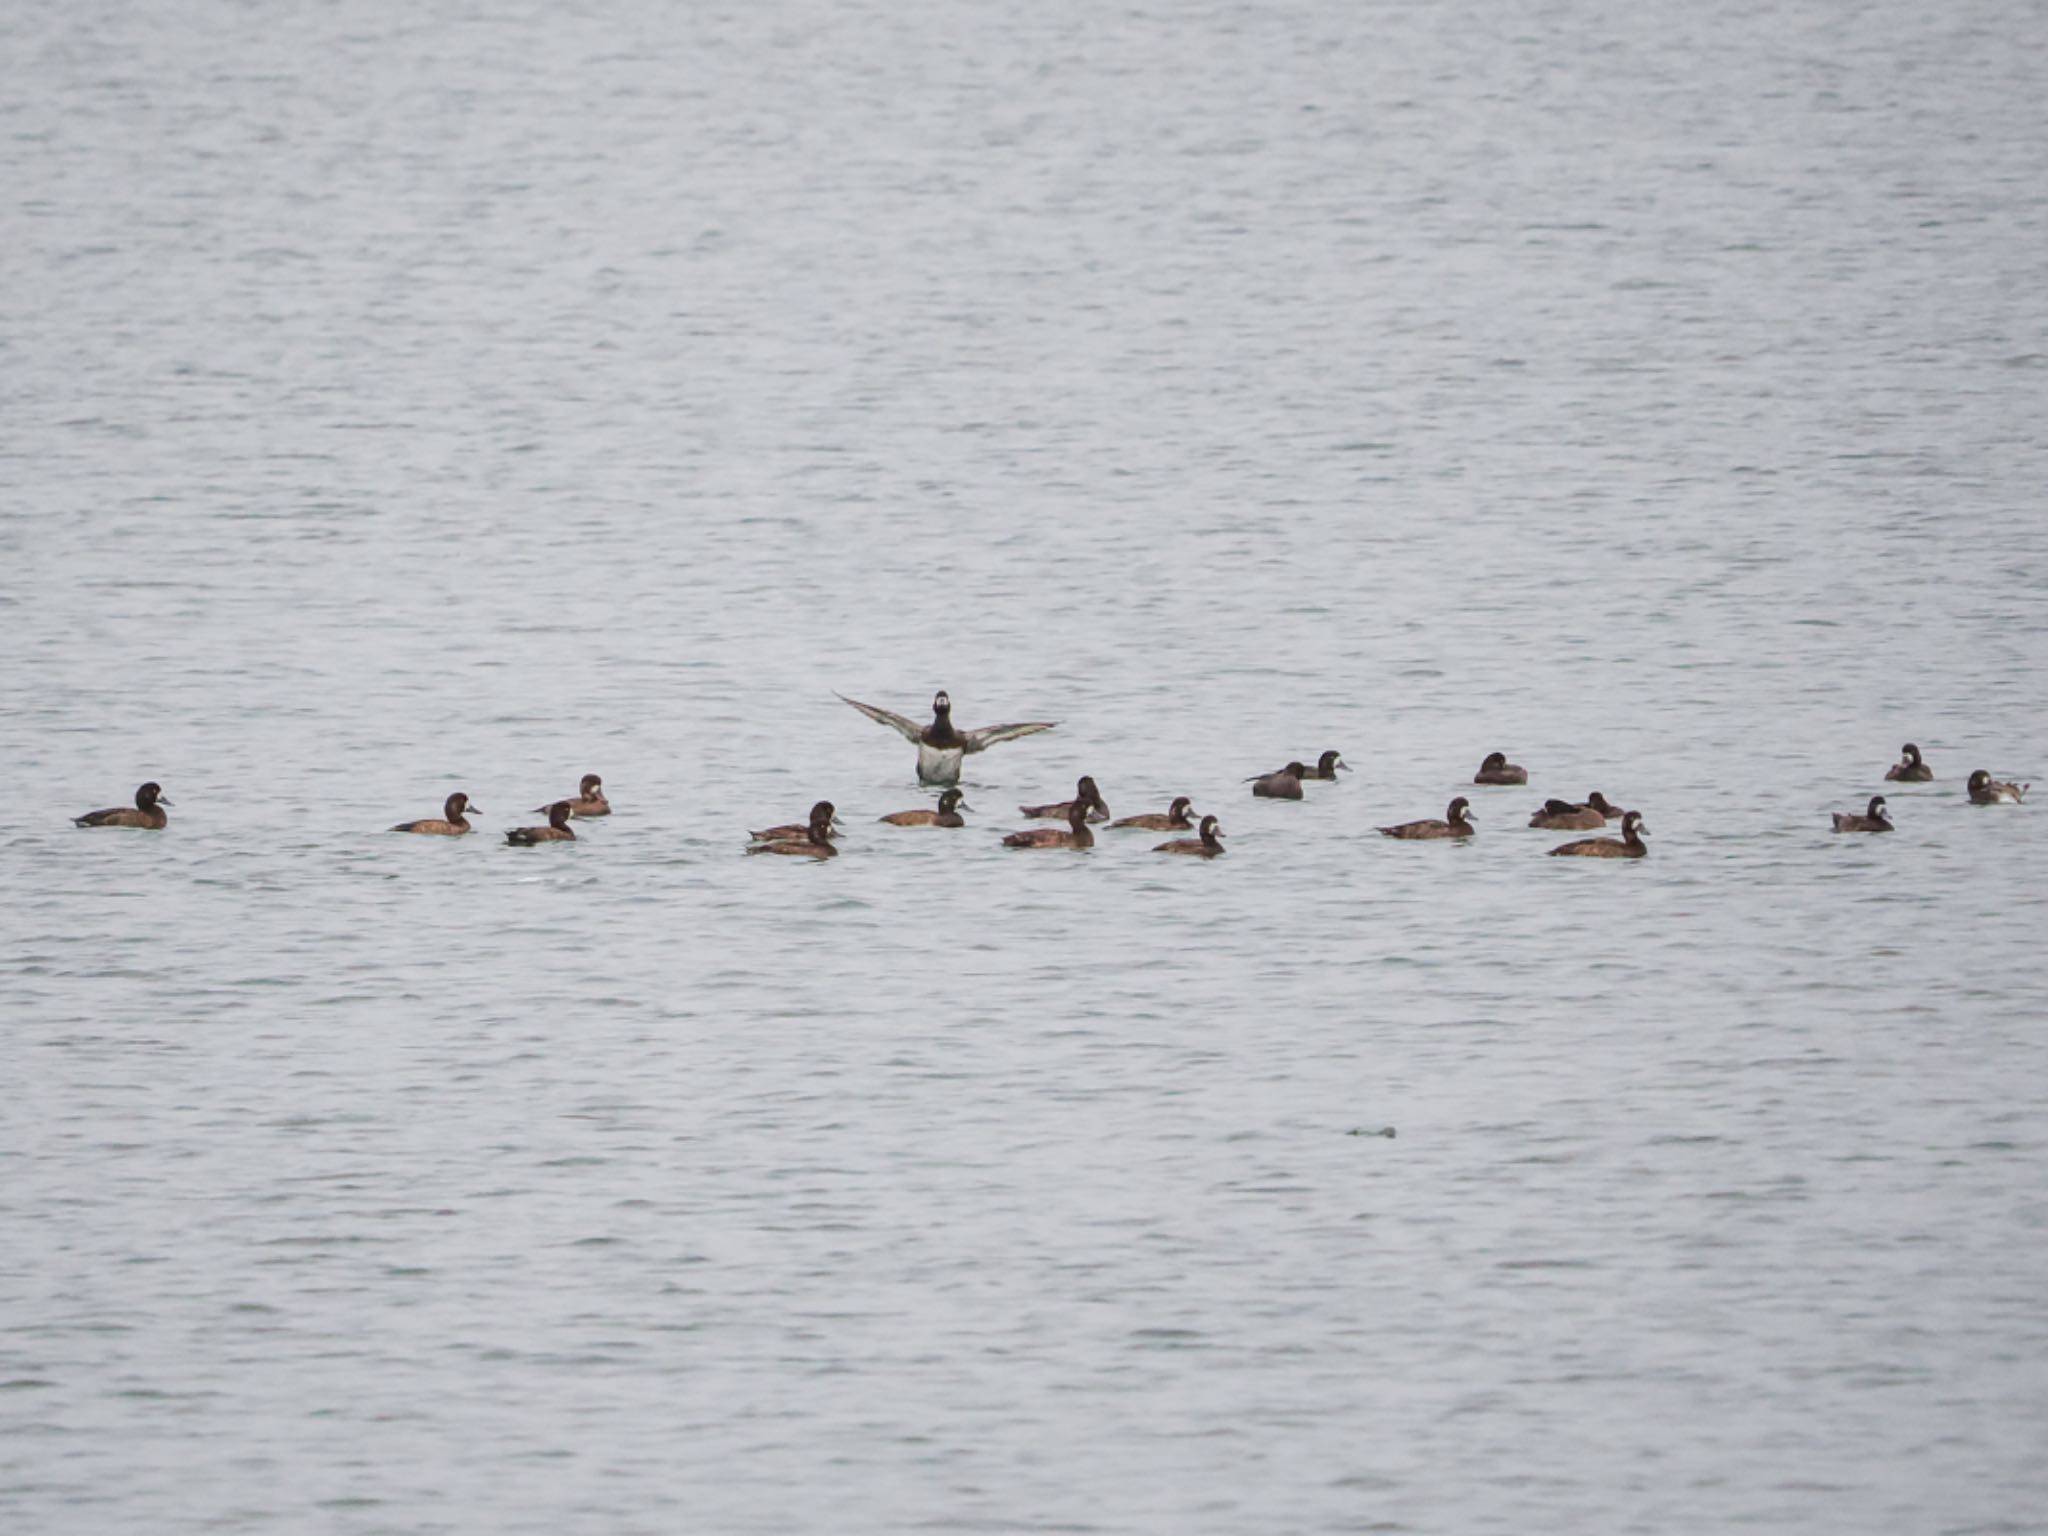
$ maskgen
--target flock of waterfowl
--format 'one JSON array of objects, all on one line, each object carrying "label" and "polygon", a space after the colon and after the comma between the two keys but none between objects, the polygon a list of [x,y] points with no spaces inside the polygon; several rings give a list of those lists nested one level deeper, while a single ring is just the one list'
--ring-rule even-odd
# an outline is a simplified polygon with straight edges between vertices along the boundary
[{"label": "flock of waterfowl", "polygon": [[[1054,722],[1029,722],[962,731],[951,723],[951,700],[942,690],[935,697],[929,726],[848,698],[843,701],[915,743],[919,781],[943,787],[937,807],[902,811],[879,817],[880,823],[898,827],[963,828],[968,807],[957,785],[964,757],[1002,742],[1054,728]],[[1190,796],[1174,797],[1167,811],[1114,820],[1094,777],[1083,774],[1069,800],[1018,807],[1023,818],[1066,822],[1066,829],[1036,828],[1006,834],[1004,847],[1089,849],[1095,841],[1091,823],[1107,823],[1110,830],[1182,831],[1196,834],[1155,845],[1154,853],[1212,858],[1225,852],[1217,816],[1196,816]],[[1548,830],[1596,830],[1618,820],[1620,837],[1581,838],[1549,849],[1553,856],[1638,859],[1647,855],[1642,814],[1615,806],[1595,789],[1582,803],[1550,798],[1530,816],[1530,827]],[[751,832],[747,853],[819,859],[835,857],[839,829],[833,802],[818,801],[805,820]],[[585,774],[575,795],[535,809],[548,817],[545,825],[514,828],[504,833],[507,844],[520,847],[577,840],[571,821],[611,814],[600,775]],[[1349,767],[1336,750],[1327,750],[1312,768],[1299,760],[1246,780],[1257,799],[1302,800],[1306,783],[1335,781]],[[152,780],[137,788],[134,805],[94,811],[73,819],[78,827],[164,828],[168,823],[161,786]],[[1461,794],[1450,802],[1443,819],[1422,819],[1376,828],[1383,836],[1401,841],[1467,839],[1476,833],[1470,800]],[[473,832],[469,814],[480,810],[463,791],[447,796],[441,817],[402,822],[390,830],[411,834],[458,837]],[[1999,781],[1981,768],[1969,774],[1965,791],[1971,804],[2019,803],[2031,785]],[[1884,795],[1875,795],[1863,813],[1833,812],[1836,833],[1894,831]],[[1527,785],[1527,770],[1495,751],[1484,758],[1472,781],[1479,786]],[[1883,777],[1891,782],[1926,783],[1935,778],[1916,744],[1909,743]]]}]

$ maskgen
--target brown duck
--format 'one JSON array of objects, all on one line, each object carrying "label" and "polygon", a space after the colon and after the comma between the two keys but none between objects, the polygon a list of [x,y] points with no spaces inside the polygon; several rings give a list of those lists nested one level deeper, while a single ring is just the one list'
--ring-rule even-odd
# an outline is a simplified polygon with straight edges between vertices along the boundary
[{"label": "brown duck", "polygon": [[1632,810],[1624,814],[1621,825],[1622,839],[1598,838],[1577,840],[1548,850],[1551,856],[1566,856],[1612,858],[1643,858],[1648,851],[1641,838],[1645,834],[1640,813]]},{"label": "brown duck", "polygon": [[1931,782],[1934,777],[1930,767],[1922,761],[1921,749],[1915,744],[1908,742],[1902,748],[1901,761],[1889,767],[1884,775],[1885,781],[1900,782]]},{"label": "brown duck", "polygon": [[1152,850],[1156,853],[1211,858],[1222,855],[1227,851],[1221,845],[1223,835],[1214,814],[1202,817],[1197,838],[1172,840],[1158,845]]},{"label": "brown duck", "polygon": [[810,826],[819,820],[822,812],[828,840],[836,837],[840,831],[836,821],[836,809],[831,801],[818,801],[811,809],[807,822],[783,824],[759,831],[750,831],[749,837],[758,841],[802,841],[808,838]]},{"label": "brown duck", "polygon": [[1590,830],[1602,828],[1608,820],[1619,818],[1623,813],[1621,809],[1610,804],[1601,792],[1596,790],[1589,794],[1587,801],[1579,805],[1551,798],[1530,817],[1529,826],[1549,830]]},{"label": "brown duck", "polygon": [[830,829],[835,809],[830,801],[821,801],[814,804],[809,821],[800,838],[782,838],[754,843],[745,851],[749,854],[768,854],[819,859],[835,857],[838,851],[830,842]]},{"label": "brown duck", "polygon": [[162,796],[160,785],[152,781],[141,784],[135,792],[134,807],[118,807],[98,810],[73,818],[75,825],[81,827],[126,827],[162,830],[167,824],[167,816],[161,807],[172,804]]},{"label": "brown duck", "polygon": [[469,834],[474,830],[464,814],[472,808],[466,793],[456,792],[447,797],[444,803],[444,817],[439,819],[422,819],[396,825],[391,830],[398,832],[445,836],[457,836]]},{"label": "brown duck", "polygon": [[1377,828],[1384,837],[1406,840],[1460,839],[1472,836],[1476,830],[1472,824],[1468,800],[1461,796],[1450,801],[1444,820],[1428,819]]},{"label": "brown duck", "polygon": [[1087,821],[1089,806],[1085,800],[1078,799],[1070,803],[1067,819],[1069,830],[1064,832],[1048,828],[1015,832],[1004,837],[1003,846],[1013,848],[1068,848],[1082,850],[1091,848],[1095,842]]},{"label": "brown duck", "polygon": [[965,804],[963,794],[956,786],[942,792],[937,809],[925,808],[892,813],[879,818],[880,822],[896,826],[960,828],[966,826],[961,811],[973,809]]},{"label": "brown duck", "polygon": [[1524,767],[1508,762],[1504,753],[1495,751],[1485,757],[1473,780],[1474,784],[1494,786],[1517,786],[1527,784],[1527,772]]},{"label": "brown duck", "polygon": [[1190,797],[1180,796],[1173,799],[1166,813],[1146,813],[1114,821],[1110,825],[1111,829],[1133,829],[1157,831],[1195,830],[1195,823],[1192,817],[1192,802]]},{"label": "brown duck", "polygon": [[2030,785],[1992,779],[1987,770],[1977,769],[1970,774],[1966,787],[1970,803],[1981,805],[2021,802]]},{"label": "brown duck", "polygon": [[1108,821],[1111,814],[1092,776],[1083,775],[1077,782],[1075,798],[1069,801],[1032,806],[1019,806],[1019,812],[1029,819],[1067,820],[1072,807],[1078,804],[1088,811],[1089,819],[1095,821]]},{"label": "brown duck", "polygon": [[[572,816],[584,818],[608,816],[612,812],[603,790],[603,781],[599,775],[593,773],[584,775],[580,782],[578,795],[569,801]],[[535,814],[551,812],[551,806],[535,807]]]},{"label": "brown duck", "polygon": [[1302,781],[1312,772],[1303,764],[1295,760],[1279,770],[1247,780],[1252,786],[1253,797],[1292,800],[1304,799]]},{"label": "brown duck", "polygon": [[508,844],[514,846],[531,846],[543,843],[576,840],[576,835],[568,825],[572,812],[572,801],[560,800],[548,807],[549,825],[541,827],[525,827],[508,830],[505,835]]},{"label": "brown duck", "polygon": [[1869,799],[1866,814],[1832,812],[1832,824],[1834,832],[1861,832],[1876,833],[1894,831],[1887,809],[1885,796],[1877,795]]}]

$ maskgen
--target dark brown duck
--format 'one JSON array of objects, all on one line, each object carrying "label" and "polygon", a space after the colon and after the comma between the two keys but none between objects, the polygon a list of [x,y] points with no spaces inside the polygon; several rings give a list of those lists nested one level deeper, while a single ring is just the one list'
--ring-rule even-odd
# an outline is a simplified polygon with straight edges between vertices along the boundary
[{"label": "dark brown duck", "polygon": [[1082,850],[1091,848],[1095,841],[1087,822],[1088,806],[1085,801],[1077,799],[1071,805],[1068,815],[1068,832],[1046,828],[1015,832],[1004,837],[1002,845],[1013,848],[1068,848]]},{"label": "dark brown duck", "polygon": [[1302,780],[1311,772],[1302,763],[1295,761],[1288,764],[1282,769],[1247,780],[1252,786],[1253,797],[1292,800],[1303,800]]},{"label": "dark brown duck", "polygon": [[1428,819],[1377,828],[1383,836],[1404,840],[1460,839],[1472,836],[1476,830],[1472,823],[1468,800],[1461,796],[1449,802],[1444,820]]},{"label": "dark brown duck", "polygon": [[1931,782],[1934,777],[1930,767],[1922,761],[1921,749],[1914,743],[1903,744],[1901,761],[1889,767],[1884,776],[1886,781],[1901,782]]},{"label": "dark brown duck", "polygon": [[2021,802],[2031,785],[1993,779],[1987,770],[1977,769],[1970,774],[1966,787],[1970,803],[1981,805]]},{"label": "dark brown duck", "polygon": [[746,849],[747,854],[765,854],[822,859],[835,857],[838,851],[830,842],[830,827],[835,811],[830,801],[820,801],[814,805],[809,822],[801,839],[786,838],[756,843]]},{"label": "dark brown duck", "polygon": [[1172,840],[1156,846],[1152,851],[1163,854],[1211,858],[1222,855],[1226,852],[1221,843],[1223,836],[1216,816],[1208,814],[1201,819],[1198,838]]},{"label": "dark brown duck", "polygon": [[162,830],[167,824],[167,816],[162,807],[172,804],[162,794],[160,785],[152,781],[140,785],[135,793],[133,807],[118,807],[98,810],[73,818],[75,825],[81,827],[125,827]]},{"label": "dark brown duck", "polygon": [[[603,781],[599,775],[592,773],[583,776],[580,782],[578,795],[568,801],[572,816],[585,818],[608,816],[612,812],[603,790]],[[536,814],[551,812],[552,806],[534,807]]]},{"label": "dark brown duck", "polygon": [[1504,753],[1496,751],[1486,756],[1473,780],[1475,784],[1493,786],[1514,786],[1527,784],[1527,772],[1524,767],[1508,762]]},{"label": "dark brown duck", "polygon": [[473,809],[465,792],[456,792],[449,795],[444,802],[444,817],[423,819],[395,825],[391,831],[428,835],[457,836],[469,834],[473,829],[466,817],[466,810]]},{"label": "dark brown duck", "polygon": [[525,827],[508,830],[505,835],[508,844],[514,846],[531,846],[543,843],[576,840],[576,835],[568,825],[572,812],[572,801],[561,800],[548,807],[549,825],[541,827]]},{"label": "dark brown duck", "polygon": [[1082,805],[1091,821],[1108,821],[1111,814],[1092,776],[1083,775],[1077,782],[1075,797],[1069,801],[1032,806],[1020,806],[1018,811],[1028,819],[1067,820],[1074,805]]},{"label": "dark brown duck", "polygon": [[1110,825],[1110,829],[1171,830],[1195,830],[1195,823],[1192,817],[1192,802],[1190,797],[1180,796],[1174,799],[1166,813],[1146,813],[1114,821]]},{"label": "dark brown duck", "polygon": [[1886,808],[1887,802],[1885,796],[1877,795],[1869,800],[1865,814],[1832,812],[1832,826],[1835,833],[1852,832],[1866,832],[1870,833],[1889,832],[1895,830]]},{"label": "dark brown duck", "polygon": [[966,826],[961,810],[972,810],[965,804],[962,792],[956,787],[949,787],[941,794],[937,809],[925,808],[892,813],[879,818],[880,822],[896,826],[960,828]]},{"label": "dark brown duck", "polygon": [[1333,749],[1325,751],[1321,754],[1314,768],[1305,770],[1302,776],[1305,781],[1335,781],[1339,770],[1348,772],[1352,771],[1349,765],[1342,760],[1340,753]]},{"label": "dark brown duck", "polygon": [[1620,808],[1612,806],[1597,789],[1590,794],[1582,805],[1551,798],[1530,817],[1529,826],[1549,830],[1592,830],[1602,828],[1608,820],[1618,818],[1623,814]]},{"label": "dark brown duck", "polygon": [[1640,813],[1632,810],[1624,814],[1621,827],[1622,839],[1602,838],[1582,839],[1549,849],[1550,856],[1565,856],[1611,858],[1643,858],[1648,852],[1641,838],[1645,834]]},{"label": "dark brown duck", "polygon": [[836,810],[831,801],[818,801],[811,809],[807,822],[784,824],[749,833],[750,838],[759,841],[798,841],[807,840],[811,826],[822,819],[828,841],[837,835]]}]

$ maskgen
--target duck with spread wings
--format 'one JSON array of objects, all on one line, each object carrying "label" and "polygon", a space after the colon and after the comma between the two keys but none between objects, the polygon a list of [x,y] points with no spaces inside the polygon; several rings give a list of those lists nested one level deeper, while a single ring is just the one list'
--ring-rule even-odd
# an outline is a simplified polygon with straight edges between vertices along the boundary
[{"label": "duck with spread wings", "polygon": [[956,728],[951,721],[951,702],[946,692],[940,691],[933,700],[934,719],[924,727],[898,714],[839,695],[848,704],[874,720],[894,729],[918,747],[918,776],[921,783],[936,785],[957,784],[964,755],[985,751],[990,746],[1054,728],[1055,722],[1029,722],[963,730]]}]

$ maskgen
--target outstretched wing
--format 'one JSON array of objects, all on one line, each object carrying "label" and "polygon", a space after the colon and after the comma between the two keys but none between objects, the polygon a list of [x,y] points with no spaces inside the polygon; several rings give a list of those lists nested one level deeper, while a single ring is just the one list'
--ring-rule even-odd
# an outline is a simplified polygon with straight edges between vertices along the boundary
[{"label": "outstretched wing", "polygon": [[892,712],[839,695],[834,695],[871,719],[890,727],[914,743],[920,740],[924,727]]},{"label": "outstretched wing", "polygon": [[978,728],[960,733],[963,752],[977,753],[993,745],[1055,728],[1056,722],[1029,722]]}]

